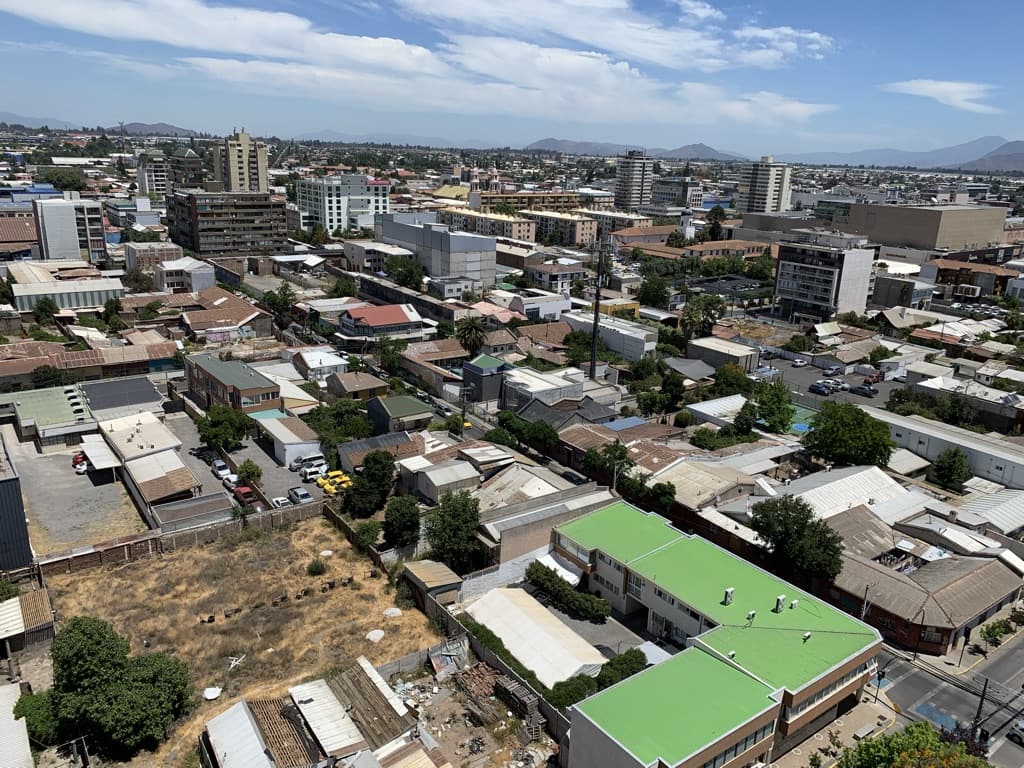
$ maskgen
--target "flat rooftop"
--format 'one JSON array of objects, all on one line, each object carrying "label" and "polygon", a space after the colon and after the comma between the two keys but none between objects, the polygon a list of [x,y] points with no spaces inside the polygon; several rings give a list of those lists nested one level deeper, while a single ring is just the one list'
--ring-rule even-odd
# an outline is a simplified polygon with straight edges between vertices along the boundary
[{"label": "flat rooftop", "polygon": [[671,527],[667,520],[657,515],[643,512],[623,502],[618,502],[561,526],[556,530],[588,550],[599,549],[625,564],[683,537],[681,532]]},{"label": "flat rooftop", "polygon": [[[72,424],[80,421],[91,421],[93,417],[89,403],[81,395],[81,391],[75,384],[67,387],[57,387],[0,394],[0,405],[12,404],[21,423],[34,423],[38,429],[61,424]],[[74,408],[85,410],[83,414],[74,414]],[[72,405],[76,395],[79,405]]]},{"label": "flat rooftop", "polygon": [[[656,765],[660,761],[668,765],[676,765],[743,723],[776,706],[772,689],[749,675],[722,662],[699,649],[691,648],[579,703],[574,707],[623,746],[643,765]],[[680,695],[688,691],[700,691],[705,695]],[[709,707],[709,697],[715,702]]]}]

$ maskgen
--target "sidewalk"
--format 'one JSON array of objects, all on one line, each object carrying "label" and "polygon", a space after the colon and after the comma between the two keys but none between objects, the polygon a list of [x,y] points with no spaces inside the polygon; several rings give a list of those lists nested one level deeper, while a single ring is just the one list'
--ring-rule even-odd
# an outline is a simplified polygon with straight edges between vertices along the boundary
[{"label": "sidewalk", "polygon": [[[785,754],[777,757],[770,764],[770,768],[807,768],[814,753],[820,757],[822,768],[826,768],[836,762],[843,749],[857,745],[853,734],[873,726],[870,736],[878,736],[891,727],[896,720],[897,710],[882,690],[879,694],[878,702],[874,704],[876,688],[872,685],[866,685],[857,705]],[[830,731],[836,734],[839,740],[838,749],[831,746],[829,735]]]},{"label": "sidewalk", "polygon": [[[941,656],[921,653],[917,653],[917,661],[935,668],[947,674],[963,675],[971,671],[975,666],[1001,652],[1004,647],[1010,644],[1024,632],[1024,627],[1017,627],[1011,623],[1014,628],[1010,634],[1004,636],[999,645],[986,646],[980,635],[981,626],[973,629],[971,639],[966,642],[962,640],[956,644],[950,653]],[[1018,607],[1014,604],[1005,607],[983,623],[987,624],[999,619],[1009,620],[1010,613]],[[978,653],[972,649],[980,648],[982,652]],[[913,656],[912,651],[908,655]]]}]

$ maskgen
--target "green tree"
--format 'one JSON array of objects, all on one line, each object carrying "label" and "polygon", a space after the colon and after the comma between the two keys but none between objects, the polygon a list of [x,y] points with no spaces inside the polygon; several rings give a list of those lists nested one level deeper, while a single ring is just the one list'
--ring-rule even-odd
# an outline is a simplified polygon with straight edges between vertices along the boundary
[{"label": "green tree", "polygon": [[501,427],[497,427],[485,432],[483,440],[513,448],[518,448],[518,440],[507,430]]},{"label": "green tree", "polygon": [[112,298],[105,301],[102,317],[104,321],[109,324],[112,318],[117,317],[123,308],[120,299],[116,298]]},{"label": "green tree", "polygon": [[767,499],[754,505],[751,514],[751,527],[765,543],[770,554],[770,561],[774,571],[785,578],[808,580],[812,578],[821,578],[831,582],[842,570],[842,538],[823,521],[816,518],[812,507],[800,497],[783,496]]},{"label": "green tree", "polygon": [[239,465],[237,472],[240,480],[243,484],[251,486],[258,485],[262,476],[262,468],[251,459],[247,459]]},{"label": "green tree", "polygon": [[455,337],[466,351],[471,359],[475,358],[486,342],[487,330],[482,317],[476,316],[470,316],[459,320],[455,325]]},{"label": "green tree", "polygon": [[37,180],[44,183],[49,183],[61,191],[82,191],[86,189],[86,180],[84,174],[80,169],[72,168],[53,167],[41,170],[37,174]]},{"label": "green tree", "polygon": [[611,659],[603,665],[597,677],[598,688],[603,690],[627,678],[644,670],[648,666],[647,658],[639,648],[633,648]]},{"label": "green tree", "polygon": [[14,718],[24,718],[30,737],[41,745],[53,745],[59,742],[60,728],[53,702],[52,692],[50,690],[37,693],[24,694],[18,700],[14,709]]},{"label": "green tree", "polygon": [[951,490],[960,491],[964,482],[971,478],[973,474],[968,457],[965,451],[957,445],[943,450],[936,458],[929,470],[929,480]]},{"label": "green tree", "polygon": [[205,417],[201,417],[196,421],[197,431],[202,442],[211,449],[218,450],[222,448],[229,451],[240,447],[242,440],[247,436],[252,425],[252,419],[243,412],[221,405],[213,405]]},{"label": "green tree", "polygon": [[718,241],[722,239],[723,235],[722,222],[726,219],[725,211],[719,204],[708,211],[705,218],[707,225],[702,232],[704,234],[707,241]]},{"label": "green tree", "polygon": [[20,593],[18,586],[5,579],[0,578],[0,603],[18,596]]},{"label": "green tree", "polygon": [[887,465],[895,445],[890,436],[888,426],[873,418],[853,403],[825,402],[821,409],[811,420],[811,429],[802,440],[805,450],[812,455],[834,464],[844,465],[863,464]]},{"label": "green tree", "polygon": [[48,296],[43,296],[37,303],[33,310],[33,316],[37,323],[45,325],[53,323],[55,315],[61,310],[53,299]]},{"label": "green tree", "polygon": [[885,346],[880,344],[871,351],[868,358],[871,365],[877,368],[878,364],[883,360],[897,354],[895,351]]},{"label": "green tree", "polygon": [[77,378],[72,372],[59,369],[50,365],[45,365],[34,368],[31,374],[32,388],[43,388],[59,386],[67,386],[76,382]]},{"label": "green tree", "polygon": [[603,478],[613,482],[616,476],[620,477],[630,471],[635,465],[635,461],[630,457],[628,448],[620,442],[607,443],[599,449],[589,448],[582,459],[581,468],[591,478]]},{"label": "green tree", "polygon": [[479,511],[479,502],[464,490],[457,493],[446,493],[441,499],[436,509],[426,517],[425,536],[434,558],[446,564],[458,573],[465,573],[474,565],[480,553],[480,544],[475,535],[480,524]]},{"label": "green tree", "polygon": [[271,291],[264,294],[262,298],[263,303],[274,313],[278,315],[289,315],[296,300],[295,294],[289,283],[283,282],[276,291]]},{"label": "green tree", "polygon": [[445,419],[445,427],[447,431],[454,435],[462,435],[464,425],[462,416],[458,414],[453,414]]},{"label": "green tree", "polygon": [[749,395],[753,390],[755,383],[748,375],[744,369],[737,365],[728,363],[720,366],[715,370],[715,383],[714,388],[716,396],[723,397],[735,394]]},{"label": "green tree", "polygon": [[455,333],[455,325],[448,321],[442,321],[437,324],[436,333],[438,339],[445,339],[453,337]]},{"label": "green tree", "polygon": [[403,339],[397,339],[386,336],[376,338],[374,350],[380,367],[392,373],[397,373],[401,366],[401,354],[407,346],[407,342]]},{"label": "green tree", "polygon": [[134,268],[127,271],[122,278],[123,283],[129,292],[138,293],[145,293],[153,290],[153,281],[152,276],[142,272],[139,268]]},{"label": "green tree", "polygon": [[766,246],[762,253],[757,257],[746,264],[745,275],[753,280],[767,281],[771,279],[773,274],[775,262],[771,254],[771,250],[770,246]]},{"label": "green tree", "polygon": [[493,211],[499,214],[509,216],[516,216],[517,212],[514,206],[508,202],[499,202],[493,206]]},{"label": "green tree", "polygon": [[808,336],[801,334],[793,334],[781,347],[788,351],[799,353],[810,351],[813,347],[813,341]]},{"label": "green tree", "polygon": [[364,520],[355,525],[356,546],[360,551],[364,551],[371,546],[376,545],[378,539],[382,528],[381,522],[377,520]]},{"label": "green tree", "polygon": [[795,411],[789,390],[781,380],[773,382],[760,382],[755,389],[755,394],[758,418],[764,423],[768,431],[777,434],[784,434],[788,433],[795,417]]},{"label": "green tree", "polygon": [[358,293],[358,287],[355,279],[351,276],[346,274],[337,278],[327,294],[328,298],[356,297]]},{"label": "green tree", "polygon": [[670,294],[670,287],[668,281],[661,277],[647,277],[641,285],[636,295],[636,299],[641,305],[662,309],[668,309]]},{"label": "green tree", "polygon": [[637,396],[637,406],[641,413],[646,417],[663,413],[667,410],[669,403],[668,397],[660,392],[648,390],[639,393]]},{"label": "green tree", "polygon": [[418,291],[422,291],[422,285],[425,274],[423,267],[417,259],[398,256],[390,256],[386,263],[385,270],[394,282],[404,287]]},{"label": "green tree", "polygon": [[753,401],[748,400],[739,410],[733,420],[732,426],[736,433],[742,435],[748,435],[752,432],[758,417],[758,411],[757,407]]},{"label": "green tree", "polygon": [[[860,740],[856,745],[844,751],[836,764],[837,768],[890,768],[898,764],[903,757],[917,755],[941,749],[943,745],[938,732],[928,722],[916,722],[908,725],[901,730],[895,730],[867,739]],[[945,767],[947,763],[926,763],[931,768]]]},{"label": "green tree", "polygon": [[648,489],[648,500],[655,508],[663,512],[668,512],[676,500],[676,489],[674,484],[670,482],[657,482]]},{"label": "green tree", "polygon": [[394,487],[395,469],[393,455],[387,451],[378,450],[369,452],[363,459],[362,471],[354,479],[351,487],[346,495],[346,508],[354,517],[368,517],[383,508]]},{"label": "green tree", "polygon": [[712,295],[702,295],[700,296],[691,296],[682,309],[680,315],[680,326],[684,331],[688,339],[709,336],[716,322],[725,313],[725,302],[720,296]]},{"label": "green tree", "polygon": [[385,516],[383,528],[385,539],[391,546],[400,547],[414,544],[419,540],[420,532],[420,517],[419,508],[413,496],[398,496],[388,501],[385,510]]}]

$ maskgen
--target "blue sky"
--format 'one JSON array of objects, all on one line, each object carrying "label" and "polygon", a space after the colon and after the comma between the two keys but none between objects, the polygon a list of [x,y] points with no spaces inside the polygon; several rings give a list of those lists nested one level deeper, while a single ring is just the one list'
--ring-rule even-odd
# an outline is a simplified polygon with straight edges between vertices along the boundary
[{"label": "blue sky", "polygon": [[243,124],[253,133],[285,136],[328,129],[354,134],[398,133],[517,146],[546,136],[670,147],[702,141],[717,148],[749,154],[890,146],[926,150],[995,133],[1015,140],[1024,109],[1020,91],[1017,31],[1024,20],[1024,4],[1011,0],[968,5],[950,0],[860,0],[854,4],[796,0],[753,3],[706,0],[217,0],[0,0],[0,46],[7,60],[0,109],[30,116],[54,116],[93,125],[127,121],[164,122],[221,133]]}]

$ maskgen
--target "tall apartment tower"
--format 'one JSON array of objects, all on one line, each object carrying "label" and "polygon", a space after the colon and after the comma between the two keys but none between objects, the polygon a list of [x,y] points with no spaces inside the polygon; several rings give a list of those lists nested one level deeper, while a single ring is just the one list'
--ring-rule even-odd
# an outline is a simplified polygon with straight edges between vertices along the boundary
[{"label": "tall apartment tower", "polygon": [[615,196],[615,207],[621,210],[634,211],[651,202],[654,171],[654,159],[646,156],[643,151],[634,150],[618,157]]},{"label": "tall apartment tower", "polygon": [[268,152],[266,143],[255,141],[243,130],[224,140],[223,144],[214,147],[214,168],[215,180],[223,183],[223,190],[229,192],[269,192],[268,165]]},{"label": "tall apartment tower", "polygon": [[373,228],[375,215],[390,213],[390,183],[385,179],[373,179],[357,174],[341,174],[311,179],[301,179],[295,182],[297,206],[302,215],[302,227],[308,229],[315,225],[323,227],[328,232],[333,232],[337,229]]},{"label": "tall apartment tower", "polygon": [[157,150],[143,153],[139,158],[137,179],[139,192],[144,195],[157,195],[163,198],[171,189],[171,172],[169,160],[162,152]]},{"label": "tall apartment tower", "polygon": [[771,155],[761,157],[760,161],[745,164],[742,168],[740,182],[736,202],[736,208],[739,212],[766,213],[786,211],[790,209],[790,167],[783,163],[776,163]]},{"label": "tall apartment tower", "polygon": [[42,256],[43,260],[81,260],[101,263],[107,259],[107,255],[102,206],[98,201],[78,199],[33,200],[33,210],[39,235]]}]

